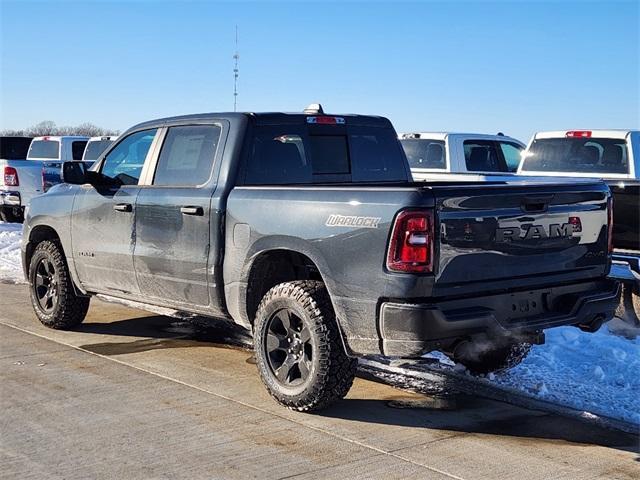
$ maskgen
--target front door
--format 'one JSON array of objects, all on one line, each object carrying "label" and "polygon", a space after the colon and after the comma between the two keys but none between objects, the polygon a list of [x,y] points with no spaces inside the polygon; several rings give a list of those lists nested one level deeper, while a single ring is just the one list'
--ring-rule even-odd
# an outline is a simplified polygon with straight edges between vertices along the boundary
[{"label": "front door", "polygon": [[101,180],[99,185],[82,185],[74,201],[72,216],[72,248],[76,270],[81,284],[91,291],[131,294],[138,294],[139,290],[133,266],[133,253],[135,241],[135,205],[140,189],[138,184],[145,161],[156,133],[156,128],[133,133],[122,139],[106,157],[99,167]]},{"label": "front door", "polygon": [[168,128],[158,157],[152,181],[141,189],[136,201],[136,237],[134,261],[141,294],[155,299],[193,306],[209,306],[211,302],[208,278],[211,219],[210,203],[216,185],[213,176],[214,162],[221,134],[221,125],[181,125]]}]

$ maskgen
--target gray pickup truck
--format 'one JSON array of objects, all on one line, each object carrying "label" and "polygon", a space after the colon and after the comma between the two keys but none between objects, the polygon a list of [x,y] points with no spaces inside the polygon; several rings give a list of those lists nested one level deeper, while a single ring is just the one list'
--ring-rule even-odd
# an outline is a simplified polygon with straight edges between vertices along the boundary
[{"label": "gray pickup truck", "polygon": [[92,294],[103,294],[205,316],[230,320],[252,331],[259,374],[273,398],[289,408],[308,411],[323,408],[348,393],[356,371],[356,356],[372,354],[413,358],[438,349],[477,372],[504,368],[519,360],[531,344],[544,342],[544,328],[570,324],[591,332],[612,316],[619,294],[619,284],[606,278],[610,265],[610,191],[602,181],[534,184],[524,179],[480,183],[468,182],[412,183],[410,169],[391,123],[383,117],[353,115],[326,115],[320,108],[299,114],[267,113],[217,113],[169,118],[139,124],[123,134],[88,171],[81,162],[66,162],[63,167],[64,184],[54,186],[48,193],[33,200],[24,225],[23,261],[35,312],[43,325],[70,330],[84,321]]}]

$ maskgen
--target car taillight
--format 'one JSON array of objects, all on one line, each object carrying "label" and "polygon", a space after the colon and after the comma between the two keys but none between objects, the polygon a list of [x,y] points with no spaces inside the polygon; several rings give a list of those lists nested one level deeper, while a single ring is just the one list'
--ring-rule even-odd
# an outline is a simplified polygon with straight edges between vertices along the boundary
[{"label": "car taillight", "polygon": [[612,253],[614,248],[613,241],[613,197],[609,197],[607,204],[607,212],[608,234],[608,253]]},{"label": "car taillight", "polygon": [[571,138],[589,138],[593,135],[591,131],[569,131],[566,133],[566,137]]},{"label": "car taillight", "polygon": [[397,215],[392,231],[386,265],[390,271],[413,273],[428,273],[433,271],[434,239],[434,217],[432,211],[403,211]]},{"label": "car taillight", "polygon": [[8,166],[4,166],[4,182],[5,186],[19,186],[19,181],[18,174],[15,168]]},{"label": "car taillight", "polygon": [[576,233],[582,232],[582,227],[580,218],[576,216],[570,216],[568,220],[570,222],[568,223],[572,225],[572,230],[575,234]]}]

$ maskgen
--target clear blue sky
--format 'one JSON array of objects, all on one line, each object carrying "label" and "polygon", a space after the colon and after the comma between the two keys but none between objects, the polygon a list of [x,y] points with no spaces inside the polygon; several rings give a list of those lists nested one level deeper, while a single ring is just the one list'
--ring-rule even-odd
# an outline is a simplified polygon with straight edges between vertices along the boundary
[{"label": "clear blue sky", "polygon": [[22,128],[46,119],[64,125],[89,121],[101,126],[123,130],[136,123],[161,116],[232,109],[234,30],[237,23],[240,31],[239,111],[298,111],[312,101],[320,101],[328,111],[380,114],[390,117],[398,131],[414,130],[503,131],[526,141],[535,130],[573,128],[640,128],[640,1],[578,2],[466,2],[244,3],[119,1],[43,2],[1,0],[1,128]]}]

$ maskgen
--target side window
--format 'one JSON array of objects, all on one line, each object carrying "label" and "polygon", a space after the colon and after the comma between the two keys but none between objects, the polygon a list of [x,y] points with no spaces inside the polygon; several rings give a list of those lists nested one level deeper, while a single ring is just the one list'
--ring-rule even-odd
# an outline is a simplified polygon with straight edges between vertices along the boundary
[{"label": "side window", "polygon": [[468,140],[463,143],[467,171],[472,172],[501,172],[506,171],[499,159],[494,141],[474,141]]},{"label": "side window", "polygon": [[156,133],[157,129],[152,129],[134,133],[126,137],[115,146],[104,159],[101,171],[102,175],[122,185],[133,185],[137,184],[148,152]]},{"label": "side window", "polygon": [[72,144],[72,156],[73,160],[82,160],[82,155],[83,157],[84,150],[87,144],[87,141],[73,141]]},{"label": "side window", "polygon": [[169,128],[161,150],[154,178],[153,185],[162,186],[197,186],[206,183],[210,177],[215,155],[221,132],[221,128],[216,125],[200,125],[196,126],[178,126]]},{"label": "side window", "polygon": [[519,146],[511,143],[499,142],[500,147],[507,166],[507,171],[512,172],[516,172],[518,168],[519,164],[521,160],[521,154],[523,149]]}]

